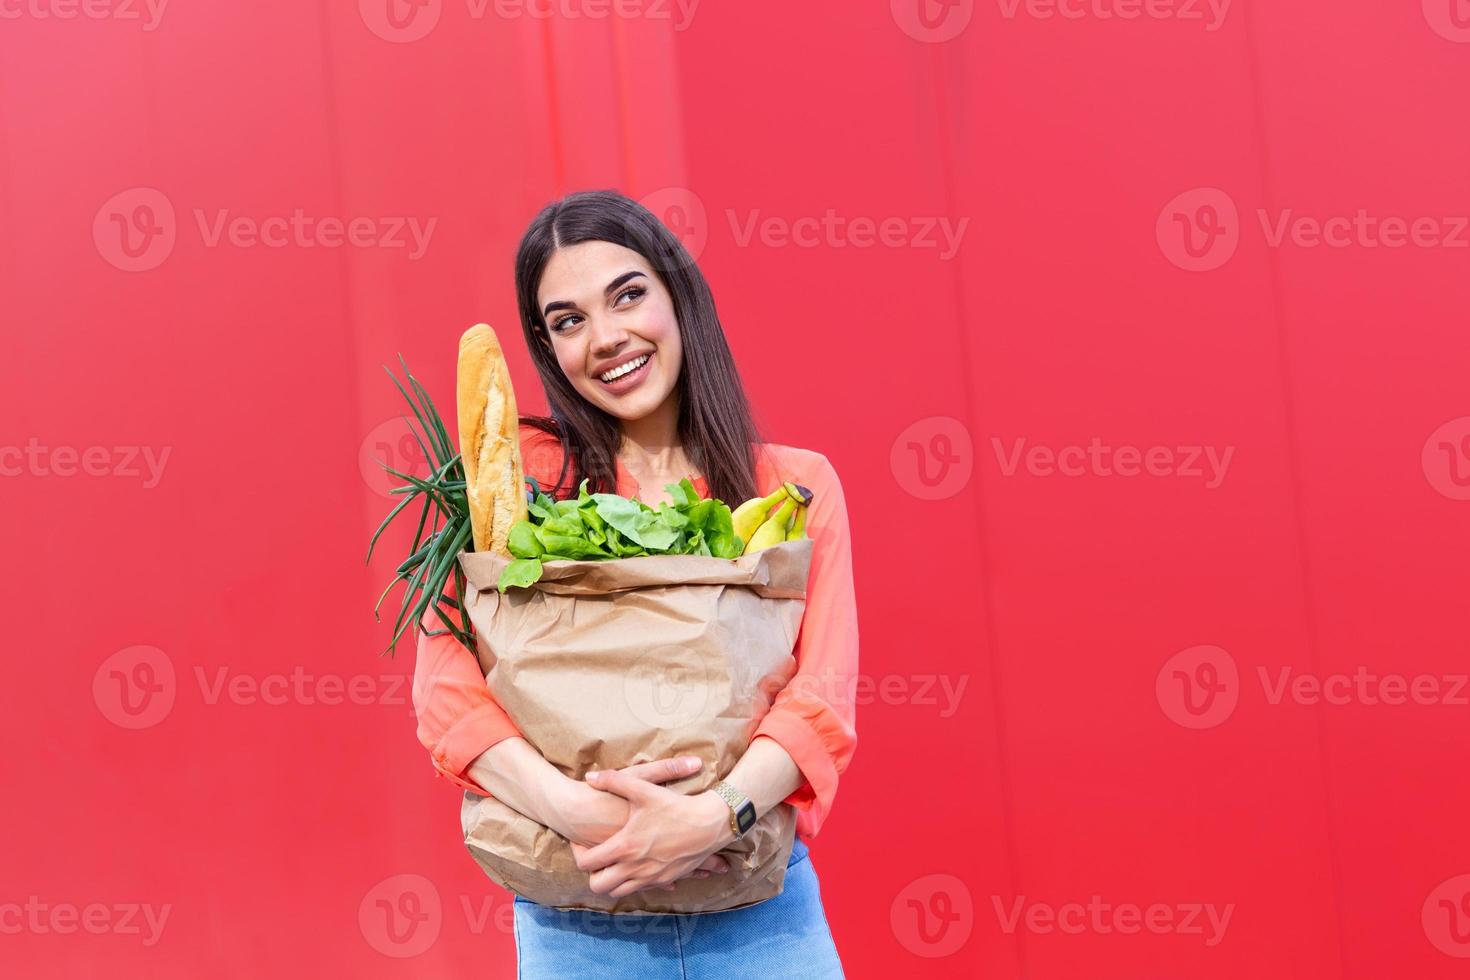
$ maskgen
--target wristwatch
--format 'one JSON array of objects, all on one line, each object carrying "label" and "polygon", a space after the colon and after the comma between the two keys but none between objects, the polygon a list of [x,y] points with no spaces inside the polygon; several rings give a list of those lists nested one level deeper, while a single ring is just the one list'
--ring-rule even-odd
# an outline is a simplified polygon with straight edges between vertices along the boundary
[{"label": "wristwatch", "polygon": [[720,780],[710,788],[718,794],[731,809],[731,828],[737,839],[741,837],[755,824],[757,817],[753,803],[742,792],[726,781]]}]

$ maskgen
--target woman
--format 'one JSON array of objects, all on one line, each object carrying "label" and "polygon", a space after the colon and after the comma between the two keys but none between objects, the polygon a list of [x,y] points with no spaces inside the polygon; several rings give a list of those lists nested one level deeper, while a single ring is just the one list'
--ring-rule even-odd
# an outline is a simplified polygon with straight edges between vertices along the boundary
[{"label": "woman", "polygon": [[[747,907],[706,914],[638,916],[556,910],[515,898],[514,921],[521,977],[766,978],[799,974],[810,979],[842,976],[806,843],[819,831],[856,743],[850,689],[857,672],[857,624],[845,501],[838,477],[820,453],[760,441],[706,282],[682,244],[645,207],[615,192],[581,192],[548,206],[532,221],[516,256],[516,291],[524,335],[547,395],[552,417],[520,419],[524,470],[556,498],[573,494],[585,476],[591,492],[614,492],[655,506],[670,499],[664,487],[688,476],[702,495],[734,503],[771,493],[787,479],[814,491],[806,528],[814,543],[806,603],[794,654],[798,670],[760,721],[745,754],[723,779],[753,802],[758,816],[781,804],[798,808],[797,835],[781,895]],[[728,870],[718,851],[733,839],[730,804],[713,790],[686,796],[658,785],[697,769],[700,760],[660,760],[573,781],[540,756],[491,697],[474,654],[450,636],[420,633],[414,687],[419,735],[440,775],[475,793],[493,797],[567,838],[594,892],[616,896]]]}]

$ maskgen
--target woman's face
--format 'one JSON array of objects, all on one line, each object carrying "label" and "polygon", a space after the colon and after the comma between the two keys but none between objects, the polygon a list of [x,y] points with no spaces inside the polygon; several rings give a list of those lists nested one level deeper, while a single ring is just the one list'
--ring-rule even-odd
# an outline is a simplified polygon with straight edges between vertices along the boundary
[{"label": "woman's face", "polygon": [[[658,275],[640,253],[610,242],[591,241],[557,249],[546,265],[536,298],[558,363],[569,381],[588,401],[623,421],[643,418],[659,408],[675,389],[682,363],[681,338],[671,296]],[[646,356],[646,363],[608,382],[603,379],[607,372],[637,361]]]}]

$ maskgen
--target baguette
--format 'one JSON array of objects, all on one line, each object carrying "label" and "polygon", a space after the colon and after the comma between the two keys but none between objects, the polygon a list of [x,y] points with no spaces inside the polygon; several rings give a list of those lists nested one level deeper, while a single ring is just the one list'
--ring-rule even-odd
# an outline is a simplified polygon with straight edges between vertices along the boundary
[{"label": "baguette", "polygon": [[457,402],[459,437],[475,551],[509,555],[507,540],[512,526],[528,514],[519,438],[519,421],[510,373],[494,330],[483,322],[472,327],[461,336],[457,368]]}]

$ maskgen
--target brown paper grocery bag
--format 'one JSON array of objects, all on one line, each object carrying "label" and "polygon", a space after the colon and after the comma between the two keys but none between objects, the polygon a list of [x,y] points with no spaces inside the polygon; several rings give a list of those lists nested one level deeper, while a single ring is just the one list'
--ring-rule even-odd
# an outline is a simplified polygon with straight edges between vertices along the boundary
[{"label": "brown paper grocery bag", "polygon": [[[796,672],[793,650],[803,614],[813,540],[803,537],[732,560],[694,555],[647,556],[601,561],[549,561],[533,586],[498,592],[496,582],[510,559],[490,553],[463,553],[458,557],[467,578],[466,608],[475,631],[478,658],[492,693],[531,744],[568,777],[679,755],[698,755],[705,763],[696,775],[664,785],[678,792],[700,793],[729,772],[746,748],[773,698]],[[461,812],[465,843],[479,865],[500,885],[540,905],[618,913],[701,913],[744,907],[780,894],[794,837],[795,810],[779,803],[740,839],[719,853],[732,865],[728,873],[680,880],[673,891],[645,890],[617,899],[591,892],[565,838],[494,799],[466,791]]]}]

